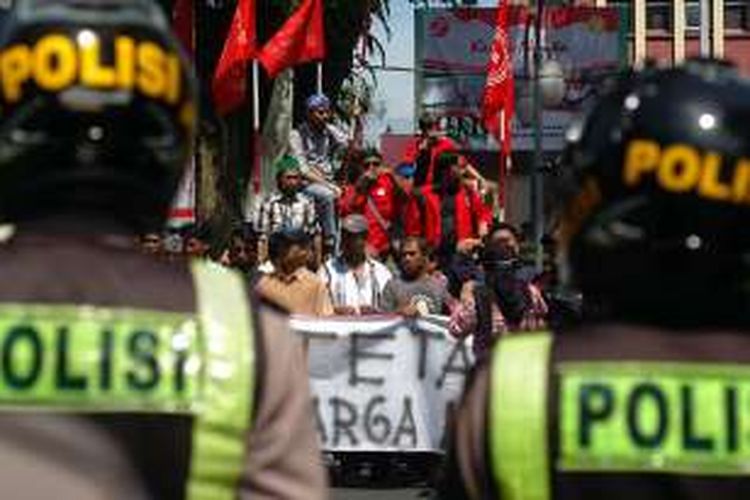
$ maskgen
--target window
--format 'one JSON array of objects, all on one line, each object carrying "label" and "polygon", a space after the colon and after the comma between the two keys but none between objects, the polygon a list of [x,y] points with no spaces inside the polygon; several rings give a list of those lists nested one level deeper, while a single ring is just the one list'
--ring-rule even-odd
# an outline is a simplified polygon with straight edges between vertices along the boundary
[{"label": "window", "polygon": [[731,1],[725,1],[724,12],[724,21],[726,30],[735,31],[750,31],[750,5],[744,0],[739,0]]},{"label": "window", "polygon": [[646,3],[646,25],[648,30],[653,31],[671,32],[672,28],[672,8],[669,2],[658,1],[658,2],[651,1]]},{"label": "window", "polygon": [[[694,1],[687,1],[685,4],[686,13],[685,11],[685,19],[686,29],[699,31],[701,24],[701,6],[700,1],[692,0]],[[711,8],[709,4],[709,9]]]}]

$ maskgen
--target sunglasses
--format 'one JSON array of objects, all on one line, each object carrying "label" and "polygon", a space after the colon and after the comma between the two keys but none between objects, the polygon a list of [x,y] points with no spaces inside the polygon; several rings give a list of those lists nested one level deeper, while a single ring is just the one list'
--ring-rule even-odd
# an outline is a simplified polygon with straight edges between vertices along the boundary
[{"label": "sunglasses", "polygon": [[366,167],[373,166],[378,166],[381,164],[380,161],[376,160],[371,160],[370,161],[366,161],[362,164]]}]

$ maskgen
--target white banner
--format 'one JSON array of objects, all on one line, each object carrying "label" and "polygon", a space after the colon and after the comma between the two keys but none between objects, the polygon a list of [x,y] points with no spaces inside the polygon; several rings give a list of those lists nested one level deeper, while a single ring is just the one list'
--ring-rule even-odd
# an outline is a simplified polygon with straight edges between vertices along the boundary
[{"label": "white banner", "polygon": [[292,318],[292,328],[304,337],[309,350],[309,371],[319,433],[324,450],[332,451],[441,451],[449,408],[459,401],[466,377],[473,363],[473,357],[470,342],[457,342],[447,332],[447,317],[433,317],[411,320],[390,316],[376,316],[368,318],[343,317],[327,319]]}]

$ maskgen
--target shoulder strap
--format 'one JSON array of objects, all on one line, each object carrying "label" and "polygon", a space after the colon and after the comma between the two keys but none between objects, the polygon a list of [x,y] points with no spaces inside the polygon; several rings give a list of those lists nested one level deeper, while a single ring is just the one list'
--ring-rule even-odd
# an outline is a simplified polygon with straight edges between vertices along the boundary
[{"label": "shoulder strap", "polygon": [[551,499],[550,484],[547,411],[549,370],[552,335],[548,333],[535,333],[505,337],[498,342],[492,355],[489,421],[489,443],[493,474],[500,498],[508,500],[547,500]]},{"label": "shoulder strap", "polygon": [[372,197],[368,193],[367,200],[367,204],[374,216],[378,224],[383,230],[384,232],[388,233],[390,229],[390,224],[385,219],[377,207],[375,202]]},{"label": "shoulder strap", "polygon": [[424,194],[421,190],[416,190],[414,194],[418,209],[419,213],[420,221],[420,226],[423,233],[422,237],[426,237],[427,217],[427,202],[426,198]]},{"label": "shoulder strap", "polygon": [[476,205],[476,201],[474,195],[473,197],[474,192],[472,190],[466,189],[467,204],[471,215],[470,220],[472,227],[472,231],[473,235],[478,235],[479,231],[479,217],[481,212]]},{"label": "shoulder strap", "polygon": [[194,260],[191,267],[195,285],[198,315],[204,334],[207,366],[203,367],[206,381],[203,405],[193,429],[193,441],[187,499],[192,500],[230,500],[236,498],[236,490],[244,465],[247,435],[251,427],[254,388],[255,362],[254,335],[247,294],[241,276],[216,264]]}]

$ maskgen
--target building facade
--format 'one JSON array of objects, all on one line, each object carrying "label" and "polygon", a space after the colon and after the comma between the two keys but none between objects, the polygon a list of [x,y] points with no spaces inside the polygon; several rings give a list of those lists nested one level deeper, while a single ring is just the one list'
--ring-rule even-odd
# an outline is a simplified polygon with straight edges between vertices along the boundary
[{"label": "building facade", "polygon": [[[620,6],[628,13],[630,51],[631,61],[637,65],[647,60],[653,60],[661,64],[670,65],[680,62],[686,58],[703,54],[728,59],[737,65],[743,75],[750,77],[750,2],[746,0],[587,0],[574,2],[579,5]],[[707,7],[706,13],[702,12],[702,4]]]}]

